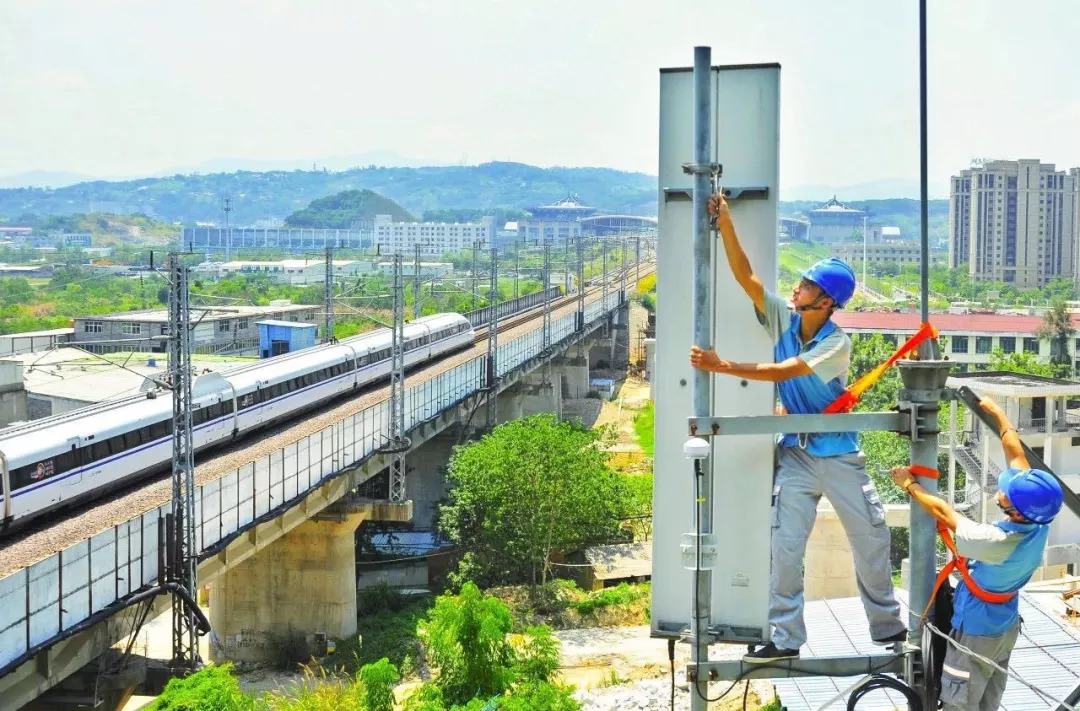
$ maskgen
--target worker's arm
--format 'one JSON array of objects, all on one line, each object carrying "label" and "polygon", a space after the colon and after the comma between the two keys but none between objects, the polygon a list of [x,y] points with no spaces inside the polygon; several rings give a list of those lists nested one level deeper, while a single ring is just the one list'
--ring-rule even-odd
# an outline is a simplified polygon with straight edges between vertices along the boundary
[{"label": "worker's arm", "polygon": [[995,419],[1005,458],[1009,468],[1020,469],[1031,468],[1016,429],[1009,420],[1002,408],[993,400],[989,398],[982,398],[978,403],[980,408]]},{"label": "worker's arm", "polygon": [[789,358],[779,363],[738,363],[722,359],[714,351],[693,347],[691,351],[691,363],[694,367],[711,372],[720,373],[751,380],[774,382],[779,382],[800,376],[812,374],[813,370],[799,357]]},{"label": "worker's arm", "polygon": [[739,242],[726,201],[721,194],[715,194],[709,199],[708,208],[710,216],[715,217],[718,230],[721,236],[728,264],[736,281],[751,300],[759,313],[765,313],[765,290],[763,282],[753,271],[749,261]]},{"label": "worker's arm", "polygon": [[958,524],[963,517],[943,500],[922,488],[908,467],[897,467],[891,470],[892,477],[897,486],[906,492],[934,518],[944,524],[951,530],[956,530]]}]

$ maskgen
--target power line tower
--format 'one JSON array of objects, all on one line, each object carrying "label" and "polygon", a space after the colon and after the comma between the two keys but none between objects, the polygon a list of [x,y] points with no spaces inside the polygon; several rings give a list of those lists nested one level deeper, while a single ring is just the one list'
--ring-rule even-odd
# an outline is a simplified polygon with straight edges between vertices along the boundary
[{"label": "power line tower", "polygon": [[414,298],[413,313],[413,320],[419,319],[422,314],[421,277],[421,247],[418,243],[415,247],[413,293]]},{"label": "power line tower", "polygon": [[550,346],[550,292],[549,288],[550,280],[550,244],[544,244],[544,250],[543,273],[543,284],[542,288],[544,296],[543,307],[543,346],[546,351]]},{"label": "power line tower", "polygon": [[472,311],[478,310],[478,293],[479,284],[477,270],[477,257],[479,242],[473,242],[472,249],[471,287],[472,297]]},{"label": "power line tower", "polygon": [[521,245],[520,243],[515,246],[514,283],[514,298],[516,301],[519,297],[519,283],[520,261],[520,253]]},{"label": "power line tower", "polygon": [[498,365],[497,361],[498,351],[498,332],[499,326],[497,309],[498,293],[498,249],[491,249],[491,266],[489,278],[489,287],[488,306],[489,310],[488,327],[487,372],[488,399],[487,406],[487,424],[489,429],[494,428],[497,423]]},{"label": "power line tower", "polygon": [[333,272],[333,247],[325,247],[325,271],[324,294],[324,342],[330,343],[334,338],[334,295]]},{"label": "power line tower", "polygon": [[393,454],[389,477],[389,499],[393,502],[405,501],[406,492],[404,454],[411,445],[405,435],[405,421],[404,315],[403,259],[401,253],[395,253],[393,260],[393,289],[392,356],[390,406],[390,441],[387,451]]},{"label": "power line tower", "polygon": [[225,228],[226,234],[226,261],[231,261],[231,230],[229,222],[229,214],[232,210],[231,205],[231,196],[225,196],[223,200],[223,205],[222,209],[224,213]]},{"label": "power line tower", "polygon": [[564,280],[564,287],[566,294],[569,294],[570,288],[570,274],[569,270],[570,260],[570,239],[568,236],[564,242],[563,266]]},{"label": "power line tower", "polygon": [[624,295],[626,291],[628,265],[627,260],[627,242],[626,238],[621,236],[620,239],[621,263],[621,290]]},{"label": "power line tower", "polygon": [[636,232],[635,237],[635,290],[640,285],[641,275],[640,276],[641,264],[641,234]]},{"label": "power line tower", "polygon": [[[169,310],[169,332],[170,364],[173,401],[173,450],[171,528],[167,533],[168,572],[171,579],[193,598],[196,584],[193,453],[191,404],[192,400],[191,332],[187,267],[182,264],[179,253],[170,253],[168,262],[170,283]],[[196,635],[195,617],[186,604],[177,595],[172,606],[173,658],[172,665],[177,668],[194,669],[200,664]]]},{"label": "power line tower", "polygon": [[578,293],[578,299],[577,330],[580,332],[584,330],[585,296],[585,260],[584,237],[579,234],[577,241]]},{"label": "power line tower", "polygon": [[606,310],[607,304],[607,292],[608,288],[607,279],[607,251],[608,243],[607,239],[602,238],[601,241],[602,263],[602,272],[601,276],[602,286],[602,308]]}]

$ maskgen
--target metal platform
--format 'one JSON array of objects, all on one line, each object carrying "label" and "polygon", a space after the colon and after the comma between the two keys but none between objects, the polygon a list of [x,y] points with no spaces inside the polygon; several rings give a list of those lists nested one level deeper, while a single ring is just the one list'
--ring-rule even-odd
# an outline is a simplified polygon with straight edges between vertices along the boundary
[{"label": "metal platform", "polygon": [[[1062,700],[1080,683],[1080,627],[1070,629],[1059,617],[1038,602],[1041,593],[1022,593],[1020,600],[1020,612],[1024,622],[1021,636],[1013,653],[1010,667],[1026,680]],[[861,601],[857,597],[807,602],[805,614],[809,641],[801,650],[802,657],[830,657],[880,654],[884,648],[872,644]],[[813,711],[856,682],[856,678],[846,677],[779,678],[773,680],[783,705],[789,711]],[[1000,707],[1005,711],[1028,711],[1057,708],[1056,704],[1043,699],[1019,682],[1010,678]],[[892,711],[896,708],[906,708],[906,702],[899,693],[881,690],[868,695],[859,702],[859,711]],[[845,709],[846,695],[827,708]],[[906,593],[898,588],[897,593],[906,614]]]}]

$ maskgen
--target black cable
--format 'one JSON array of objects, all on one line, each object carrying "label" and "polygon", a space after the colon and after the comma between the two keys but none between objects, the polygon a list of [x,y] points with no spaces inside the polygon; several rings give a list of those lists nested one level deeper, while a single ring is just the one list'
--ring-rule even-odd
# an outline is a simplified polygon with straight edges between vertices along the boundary
[{"label": "black cable", "polygon": [[855,690],[849,697],[847,705],[847,711],[854,711],[859,701],[866,695],[873,691],[880,689],[892,689],[903,694],[907,700],[910,711],[922,711],[922,702],[918,694],[906,684],[898,679],[881,674],[874,674],[872,678]]},{"label": "black cable", "polygon": [[670,711],[675,711],[675,640],[674,638],[669,638],[667,641],[670,671]]},{"label": "black cable", "polygon": [[744,692],[742,702],[742,711],[746,711],[747,707],[747,703],[750,686],[750,680],[747,680],[744,688]]}]

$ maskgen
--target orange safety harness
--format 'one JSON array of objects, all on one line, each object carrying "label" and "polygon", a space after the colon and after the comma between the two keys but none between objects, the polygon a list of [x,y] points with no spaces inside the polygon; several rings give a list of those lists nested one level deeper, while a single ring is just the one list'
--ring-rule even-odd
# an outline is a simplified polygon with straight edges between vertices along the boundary
[{"label": "orange safety harness", "polygon": [[[998,592],[988,591],[980,587],[970,574],[967,563],[967,558],[959,556],[950,530],[943,523],[937,522],[937,530],[939,535],[952,557],[940,571],[936,579],[926,608],[921,617],[926,618],[940,588],[954,571],[958,571],[967,587],[976,598],[984,602],[992,604],[1002,604],[1010,601],[1016,596],[1017,592]],[[918,476],[935,479],[939,478],[939,470],[921,465],[910,465],[909,469],[912,473]]]},{"label": "orange safety harness", "polygon": [[885,361],[858,379],[824,410],[825,414],[845,413],[850,411],[857,403],[863,393],[877,382],[884,374],[890,368],[899,360],[917,349],[919,345],[928,339],[937,339],[938,331],[929,323],[923,323],[917,332],[903,344]]}]

